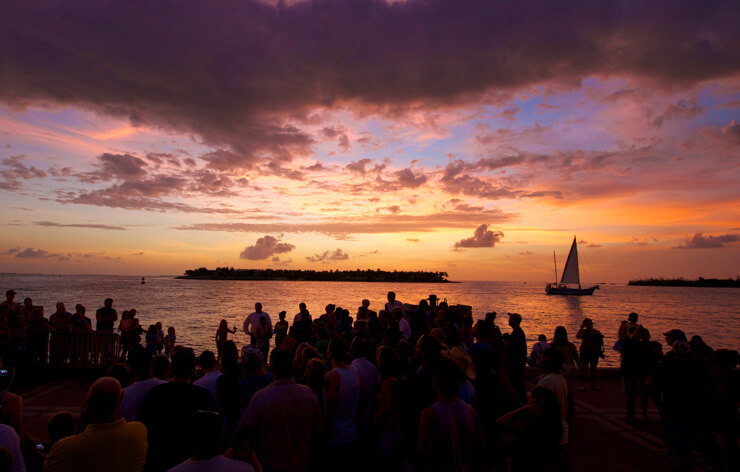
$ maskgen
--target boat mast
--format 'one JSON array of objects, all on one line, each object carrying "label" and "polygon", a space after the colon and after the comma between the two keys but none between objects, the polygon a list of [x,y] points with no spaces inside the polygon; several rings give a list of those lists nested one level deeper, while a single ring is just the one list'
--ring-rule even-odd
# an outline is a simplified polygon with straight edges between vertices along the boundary
[{"label": "boat mast", "polygon": [[557,285],[558,276],[557,273],[557,267],[555,251],[553,251],[553,255],[555,271],[555,285]]}]

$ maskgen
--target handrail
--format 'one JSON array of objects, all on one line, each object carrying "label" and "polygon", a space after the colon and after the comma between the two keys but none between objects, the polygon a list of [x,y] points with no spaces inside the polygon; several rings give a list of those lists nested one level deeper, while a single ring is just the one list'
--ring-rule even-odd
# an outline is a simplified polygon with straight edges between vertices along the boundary
[{"label": "handrail", "polygon": [[99,368],[116,362],[120,356],[120,335],[110,332],[52,332],[49,338],[48,351],[48,366],[58,368]]}]

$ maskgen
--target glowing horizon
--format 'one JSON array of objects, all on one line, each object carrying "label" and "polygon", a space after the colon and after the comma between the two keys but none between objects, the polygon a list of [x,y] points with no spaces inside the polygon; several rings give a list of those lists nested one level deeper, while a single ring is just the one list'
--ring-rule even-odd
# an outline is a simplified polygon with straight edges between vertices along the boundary
[{"label": "glowing horizon", "polygon": [[[139,275],[178,274],[197,267],[422,270],[447,271],[451,280],[552,280],[552,250],[562,264],[573,236],[577,236],[584,280],[617,282],[646,277],[736,277],[740,271],[740,37],[735,23],[740,7],[719,1],[686,8],[666,0],[644,5],[616,2],[606,9],[569,1],[546,13],[538,1],[505,6],[477,0],[463,7],[451,0],[393,2],[308,0],[275,5],[260,1],[222,2],[200,5],[160,2],[157,11],[82,2],[38,7],[12,1],[0,26],[0,193],[5,209],[0,238],[0,272]],[[156,11],[171,13],[165,24]]]}]

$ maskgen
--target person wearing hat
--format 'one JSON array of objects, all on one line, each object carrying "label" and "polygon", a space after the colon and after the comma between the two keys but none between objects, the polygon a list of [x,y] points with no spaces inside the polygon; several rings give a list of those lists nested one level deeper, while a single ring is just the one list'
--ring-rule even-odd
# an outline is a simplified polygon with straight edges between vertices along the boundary
[{"label": "person wearing hat", "polygon": [[452,361],[465,376],[461,381],[461,385],[458,391],[457,396],[462,400],[474,407],[476,406],[476,393],[475,386],[470,382],[476,379],[476,369],[474,364],[470,355],[459,346],[455,346],[443,353],[443,357]]}]

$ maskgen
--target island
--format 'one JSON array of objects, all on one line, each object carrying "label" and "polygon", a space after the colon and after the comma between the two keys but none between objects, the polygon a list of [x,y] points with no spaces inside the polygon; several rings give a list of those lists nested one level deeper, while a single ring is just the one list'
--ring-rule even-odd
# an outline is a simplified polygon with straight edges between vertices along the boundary
[{"label": "island", "polygon": [[386,271],[378,269],[374,270],[369,269],[316,271],[312,270],[264,269],[235,269],[231,267],[220,267],[213,270],[202,267],[194,270],[186,270],[184,275],[175,278],[180,279],[219,280],[277,280],[300,281],[330,281],[353,282],[383,282],[406,283],[453,283],[448,278],[447,272],[421,271]]},{"label": "island", "polygon": [[652,278],[648,279],[630,280],[627,285],[644,286],[665,286],[688,287],[712,287],[735,288],[740,288],[740,275],[734,279],[730,278],[726,279],[706,278],[700,277],[696,280],[687,280],[682,278],[674,279]]}]

